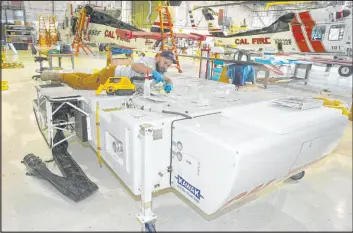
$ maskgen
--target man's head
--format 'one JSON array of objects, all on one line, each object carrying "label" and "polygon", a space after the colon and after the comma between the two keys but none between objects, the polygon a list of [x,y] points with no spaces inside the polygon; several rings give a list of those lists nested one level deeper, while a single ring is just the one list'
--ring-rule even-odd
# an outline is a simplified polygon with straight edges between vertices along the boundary
[{"label": "man's head", "polygon": [[167,50],[163,50],[160,55],[156,59],[156,70],[161,73],[165,73],[167,70],[171,65],[176,63],[175,56],[173,52]]}]

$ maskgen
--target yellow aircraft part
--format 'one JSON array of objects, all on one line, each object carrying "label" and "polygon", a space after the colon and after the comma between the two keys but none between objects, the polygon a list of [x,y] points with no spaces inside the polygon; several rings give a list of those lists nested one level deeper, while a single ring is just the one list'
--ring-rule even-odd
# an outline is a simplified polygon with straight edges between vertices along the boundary
[{"label": "yellow aircraft part", "polygon": [[293,4],[302,3],[307,2],[305,3],[311,2],[313,1],[281,1],[283,2],[278,1],[276,2],[270,2],[266,3],[265,10],[267,10],[270,6],[277,5],[289,5]]},{"label": "yellow aircraft part", "polygon": [[342,101],[336,100],[332,100],[322,97],[317,97],[314,99],[322,100],[324,101],[323,105],[329,105],[338,106],[344,104]]},{"label": "yellow aircraft part", "polygon": [[[323,106],[336,109],[340,109],[342,112],[342,114],[348,117],[349,117],[350,113],[348,109],[344,104],[342,101],[336,100],[331,100],[326,98],[320,97],[316,97],[315,99],[321,100],[325,101],[323,102]],[[351,110],[352,112],[352,109]]]}]

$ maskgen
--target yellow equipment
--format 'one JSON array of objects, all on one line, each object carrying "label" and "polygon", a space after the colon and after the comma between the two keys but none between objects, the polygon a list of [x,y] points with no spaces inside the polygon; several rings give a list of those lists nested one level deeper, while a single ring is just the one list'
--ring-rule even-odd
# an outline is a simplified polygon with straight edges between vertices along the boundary
[{"label": "yellow equipment", "polygon": [[6,62],[6,50],[5,46],[2,46],[1,49],[2,53],[1,51],[1,69],[14,68],[24,68],[24,66],[22,62]]},{"label": "yellow equipment", "polygon": [[130,95],[134,94],[136,90],[136,86],[132,83],[131,82],[129,78],[125,77],[110,77],[103,85],[101,84],[96,91],[95,94],[98,95],[104,90],[106,91],[107,95],[117,95],[119,96]]},{"label": "yellow equipment", "polygon": [[8,81],[1,81],[2,86],[1,87],[2,92],[4,90],[8,90],[9,86],[8,85]]}]

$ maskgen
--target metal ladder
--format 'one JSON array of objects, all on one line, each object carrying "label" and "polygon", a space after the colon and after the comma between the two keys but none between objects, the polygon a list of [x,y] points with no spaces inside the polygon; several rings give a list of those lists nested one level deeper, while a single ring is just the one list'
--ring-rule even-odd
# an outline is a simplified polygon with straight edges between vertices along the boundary
[{"label": "metal ladder", "polygon": [[79,15],[80,15],[78,20],[77,23],[76,29],[75,36],[72,43],[72,49],[76,49],[75,55],[76,57],[79,53],[80,48],[88,55],[87,51],[85,49],[89,50],[93,55],[95,55],[94,54],[88,46],[84,43],[82,39],[84,26],[86,19],[86,14],[84,10],[84,8],[83,7],[80,11]]},{"label": "metal ladder", "polygon": [[[171,21],[171,16],[167,6],[161,6],[157,8],[157,10],[159,14],[159,21],[161,32],[161,38],[162,36],[161,43],[161,51],[166,50],[173,51],[176,57],[176,68],[178,69],[179,73],[182,73],[182,69],[181,71],[179,59],[177,55],[177,50],[175,38],[173,31],[173,24]],[[171,40],[171,46],[168,46],[168,37],[165,37],[164,34],[165,28],[169,29],[170,36]]]},{"label": "metal ladder", "polygon": [[48,37],[50,41],[50,44],[53,45],[57,43],[59,39],[58,36],[58,31],[56,27],[56,19],[55,15],[50,15],[49,17],[48,15],[48,19],[49,27],[48,32],[49,36]]},{"label": "metal ladder", "polygon": [[39,38],[37,44],[42,47],[45,46],[50,46],[50,41],[48,41],[48,32],[46,26],[45,20],[45,16],[40,14],[38,16],[38,20],[39,26],[38,24],[39,32]]}]

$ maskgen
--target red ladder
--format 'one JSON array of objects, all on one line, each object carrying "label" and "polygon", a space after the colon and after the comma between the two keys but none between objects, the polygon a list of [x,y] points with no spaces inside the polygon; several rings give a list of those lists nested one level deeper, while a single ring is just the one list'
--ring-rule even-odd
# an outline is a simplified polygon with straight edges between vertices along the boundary
[{"label": "red ladder", "polygon": [[75,55],[76,57],[79,53],[80,48],[88,55],[87,50],[86,52],[85,48],[91,52],[94,56],[94,54],[88,46],[84,43],[82,39],[84,26],[86,19],[86,14],[84,10],[84,8],[83,7],[80,11],[80,16],[77,22],[76,31],[75,36],[72,43],[72,49],[76,49]]},{"label": "red ladder", "polygon": [[[161,6],[157,8],[157,10],[159,14],[159,21],[161,32],[161,38],[162,36],[161,43],[161,50],[168,50],[174,52],[174,53],[176,57],[176,67],[180,74],[182,71],[180,65],[179,59],[177,55],[177,50],[175,37],[173,31],[173,24],[171,21],[171,16],[167,6]],[[164,28],[170,29],[169,30],[171,41],[171,46],[168,45],[168,37],[164,37]]]}]

